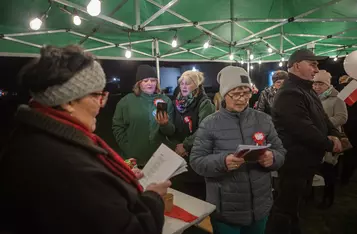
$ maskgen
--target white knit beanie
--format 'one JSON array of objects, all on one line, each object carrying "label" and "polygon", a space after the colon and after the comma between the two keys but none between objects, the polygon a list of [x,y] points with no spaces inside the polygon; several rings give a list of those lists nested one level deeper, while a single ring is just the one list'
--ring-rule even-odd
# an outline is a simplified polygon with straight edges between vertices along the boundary
[{"label": "white knit beanie", "polygon": [[248,73],[243,68],[239,67],[231,66],[227,66],[220,71],[217,77],[217,80],[220,85],[220,93],[222,97],[223,97],[230,91],[235,88],[242,86],[248,87],[248,88],[252,89],[252,86],[250,78]]}]

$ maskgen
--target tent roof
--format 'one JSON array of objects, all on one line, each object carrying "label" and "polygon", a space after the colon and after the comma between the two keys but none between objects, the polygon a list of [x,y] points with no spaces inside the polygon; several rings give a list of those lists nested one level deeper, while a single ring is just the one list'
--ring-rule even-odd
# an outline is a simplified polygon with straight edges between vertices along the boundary
[{"label": "tent roof", "polygon": [[[86,13],[86,6],[90,0],[13,0],[1,2],[3,12],[0,16],[0,33],[3,37],[0,41],[0,55],[29,56],[37,54],[42,45],[49,44],[61,46],[78,43],[89,51],[102,58],[125,59],[124,55],[130,41],[133,54],[131,59],[144,60],[153,60],[158,56],[160,60],[173,61],[225,61],[230,62],[229,55],[233,52],[235,61],[248,60],[247,50],[255,55],[251,62],[266,61],[279,61],[282,57],[287,58],[294,49],[307,46],[310,42],[315,43],[315,52],[322,55],[337,56],[343,56],[357,47],[357,0],[238,0],[102,0],[102,13],[97,17],[92,17]],[[29,27],[29,20],[41,16],[47,11],[47,17],[39,31],[32,31]],[[72,17],[76,12],[82,19],[82,24],[76,27],[72,22]],[[175,34],[178,39],[178,48],[172,48],[171,43]],[[210,48],[204,49],[203,44],[210,39]],[[273,49],[272,53],[267,52],[268,47]]]}]

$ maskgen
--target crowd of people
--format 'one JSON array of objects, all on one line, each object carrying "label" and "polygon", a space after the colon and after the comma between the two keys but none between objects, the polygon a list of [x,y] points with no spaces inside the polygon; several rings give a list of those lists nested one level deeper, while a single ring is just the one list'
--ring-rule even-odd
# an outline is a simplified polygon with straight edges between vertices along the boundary
[{"label": "crowd of people", "polygon": [[[301,233],[299,218],[300,204],[316,173],[321,173],[326,182],[321,208],[329,208],[333,203],[339,157],[344,150],[350,148],[347,162],[355,155],[356,138],[350,127],[356,124],[356,106],[347,108],[344,102],[337,98],[338,91],[331,85],[331,74],[327,71],[318,69],[318,63],[327,57],[316,56],[309,49],[301,49],[294,52],[288,62],[288,71],[276,71],[273,76],[273,85],[262,91],[255,109],[249,107],[249,101],[256,90],[247,71],[240,67],[228,66],[221,70],[217,76],[220,89],[213,102],[207,96],[204,89],[204,73],[197,71],[185,71],[178,81],[179,87],[173,100],[161,93],[156,71],[148,65],[139,66],[133,91],[118,102],[112,121],[112,131],[121,152],[116,152],[94,133],[96,126],[96,117],[108,98],[108,93],[104,91],[106,80],[102,67],[91,54],[85,52],[78,46],[59,47],[47,46],[41,49],[41,56],[25,67],[21,73],[21,84],[30,91],[32,98],[28,105],[20,106],[16,115],[17,124],[1,156],[0,165],[0,231],[12,233],[107,233],[161,234],[164,222],[164,203],[162,198],[170,187],[215,205],[216,209],[211,216],[211,223],[215,234],[297,234]],[[144,191],[138,180],[144,175],[140,171],[161,144],[165,144],[188,162],[188,171],[168,181],[150,184]],[[270,146],[255,161],[248,161],[235,153],[239,145],[251,145]],[[272,197],[272,171],[278,171],[277,198]],[[345,177],[347,183],[355,167],[346,162]],[[138,167],[133,168],[124,160],[135,158]],[[347,84],[352,78],[347,77],[340,82]]]}]

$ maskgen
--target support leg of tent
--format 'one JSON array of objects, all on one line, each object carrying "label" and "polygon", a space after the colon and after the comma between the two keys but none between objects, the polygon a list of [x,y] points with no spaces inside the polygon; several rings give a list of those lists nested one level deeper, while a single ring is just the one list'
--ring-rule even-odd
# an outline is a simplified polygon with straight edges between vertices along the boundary
[{"label": "support leg of tent", "polygon": [[158,39],[155,39],[155,48],[156,65],[157,75],[159,84],[161,83],[160,72],[159,55],[160,57],[159,43]]},{"label": "support leg of tent", "polygon": [[251,50],[247,49],[247,71],[249,75],[250,73],[250,51]]}]

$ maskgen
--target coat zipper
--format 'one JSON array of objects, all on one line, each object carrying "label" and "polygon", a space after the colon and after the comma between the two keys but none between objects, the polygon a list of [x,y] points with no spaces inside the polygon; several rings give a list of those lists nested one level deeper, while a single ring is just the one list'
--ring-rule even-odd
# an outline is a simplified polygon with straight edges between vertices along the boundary
[{"label": "coat zipper", "polygon": [[[252,217],[252,221],[253,223],[255,219],[254,212],[254,207],[253,194],[251,181],[248,168],[247,166],[249,165],[246,165],[246,171],[248,176],[250,192],[251,196],[251,211]],[[241,118],[240,118],[241,116],[239,115],[239,128],[243,143],[244,144],[245,144],[244,137],[241,126],[242,126],[241,122]]]}]

